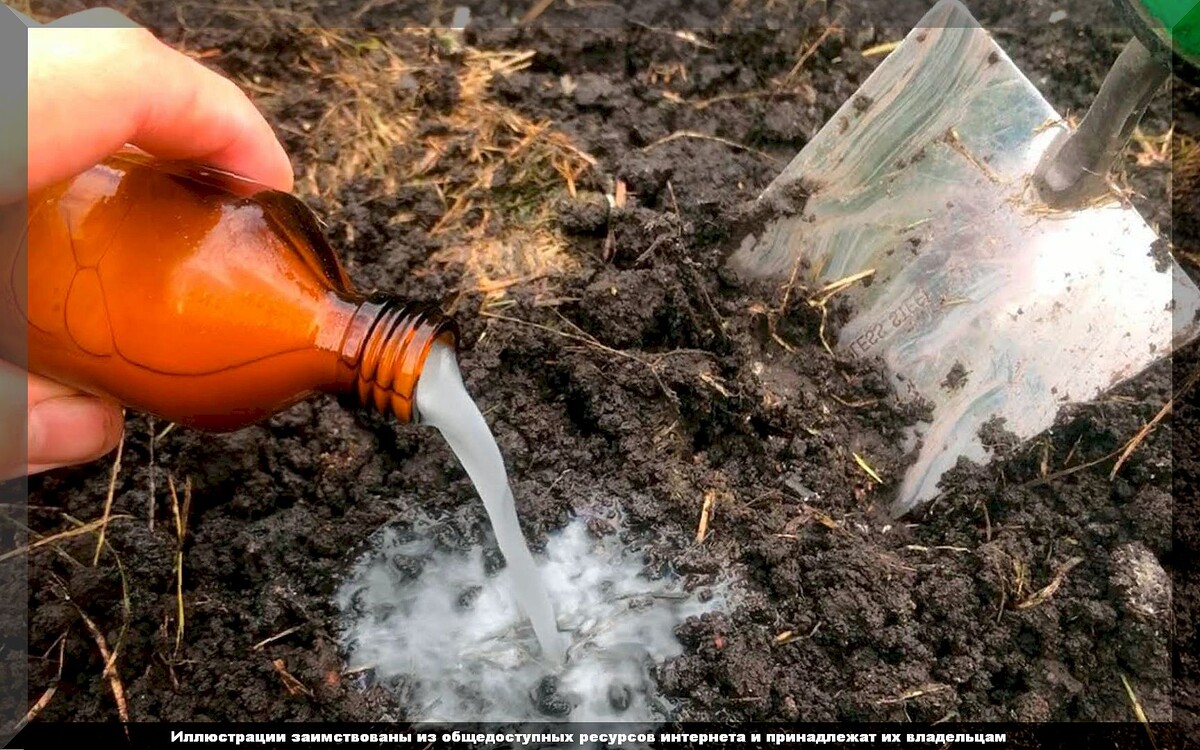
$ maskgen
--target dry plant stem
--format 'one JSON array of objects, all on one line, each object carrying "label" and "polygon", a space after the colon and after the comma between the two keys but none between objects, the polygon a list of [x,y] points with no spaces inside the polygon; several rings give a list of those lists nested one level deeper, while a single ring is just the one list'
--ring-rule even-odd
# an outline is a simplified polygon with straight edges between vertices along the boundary
[{"label": "dry plant stem", "polygon": [[875,470],[868,464],[866,460],[857,453],[853,453],[852,455],[857,465],[873,480],[878,484],[882,485],[883,481]]},{"label": "dry plant stem", "polygon": [[124,431],[122,431],[112,469],[104,507],[102,522],[93,559],[93,566],[97,565],[103,547],[105,543],[105,533],[110,515],[115,492],[116,479],[120,471],[125,437]]},{"label": "dry plant stem", "polygon": [[737,149],[753,153],[771,162],[779,162],[776,158],[762,151],[728,139],[695,131],[680,130],[658,139],[641,148],[645,152],[676,140],[685,138],[706,140],[718,143]]},{"label": "dry plant stem", "polygon": [[[117,653],[110,651],[106,640],[102,632],[86,613],[76,603],[75,608],[79,613],[97,646],[102,658],[106,665],[102,675],[108,682],[116,704],[119,717],[123,724],[129,724],[129,714],[125,691],[116,666]],[[128,736],[127,726],[125,730]]]},{"label": "dry plant stem", "polygon": [[[810,307],[820,310],[821,316],[819,328],[819,337],[823,346],[831,357],[837,358],[825,335],[828,315],[828,302],[832,297],[856,283],[871,277],[875,274],[875,269],[871,268],[851,275],[827,284],[808,300]],[[784,303],[781,307],[780,314],[786,305],[797,273],[798,265],[794,269],[784,296]]]},{"label": "dry plant stem", "polygon": [[717,494],[714,490],[710,490],[704,493],[703,503],[697,530],[695,537],[695,543],[700,544],[705,540],[709,532],[709,526],[714,510]]},{"label": "dry plant stem", "polygon": [[1172,411],[1176,401],[1200,380],[1200,368],[1187,377],[1184,383],[1152,419],[1127,443],[1109,475],[1110,481],[1114,479],[1121,467],[1153,429]]},{"label": "dry plant stem", "polygon": [[[113,558],[116,565],[121,588],[122,622],[116,643],[112,650],[111,662],[106,665],[106,669],[114,663],[123,645],[125,636],[128,630],[132,613],[132,608],[130,600],[128,578],[122,560],[110,543],[106,541],[104,545]],[[81,529],[90,526],[64,512],[63,517],[69,522]],[[63,556],[67,555],[56,547],[54,547]],[[132,518],[132,516],[121,516],[125,518]]]},{"label": "dry plant stem", "polygon": [[20,732],[25,726],[35,719],[49,704],[56,693],[62,676],[65,654],[65,644],[68,633],[64,632],[58,641],[59,652],[57,673],[43,693],[14,728],[16,732]]},{"label": "dry plant stem", "polygon": [[1129,699],[1135,716],[1145,729],[1152,747],[1157,750],[1157,745],[1147,716],[1142,705],[1131,684],[1124,674],[1119,674],[1120,678],[1127,696]]},{"label": "dry plant stem", "polygon": [[[636,363],[646,367],[658,384],[666,397],[676,403],[678,398],[662,379],[658,371],[659,361],[664,357],[681,354],[709,354],[699,350],[678,350],[660,353],[648,359],[625,351],[614,349],[605,345],[588,335],[569,333],[538,323],[482,310],[481,317],[490,318],[526,326],[581,343],[599,350]],[[570,325],[575,326],[559,314],[561,318]]]},{"label": "dry plant stem", "polygon": [[815,54],[820,47],[832,33],[841,31],[840,28],[831,25],[826,27],[817,38],[816,40],[807,47],[786,75],[780,85],[786,85],[800,71],[811,56]]},{"label": "dry plant stem", "polygon": [[177,545],[174,563],[176,583],[177,623],[175,645],[176,654],[181,646],[185,629],[185,610],[183,594],[183,551],[186,535],[186,526],[191,504],[191,482],[189,477],[185,483],[183,504],[181,509],[173,477],[168,474],[168,480],[177,537]]},{"label": "dry plant stem", "polygon": [[522,26],[530,24],[540,16],[554,4],[555,0],[537,0],[522,17],[519,22]]},{"label": "dry plant stem", "polygon": [[1027,598],[1016,604],[1016,609],[1021,610],[1032,608],[1049,600],[1058,590],[1064,581],[1067,574],[1075,567],[1083,562],[1083,558],[1076,557],[1070,559],[1059,568],[1050,583]]},{"label": "dry plant stem", "polygon": [[312,697],[313,693],[286,669],[285,663],[283,659],[276,659],[272,661],[272,665],[279,675],[284,686],[288,693],[293,696],[301,694]]},{"label": "dry plant stem", "polygon": [[305,626],[301,625],[297,625],[286,629],[261,641],[253,646],[251,650],[259,651],[267,646],[301,630]]},{"label": "dry plant stem", "polygon": [[[42,538],[21,548],[9,551],[0,556],[0,562],[22,555],[31,553],[43,547],[55,545],[57,542],[96,531],[109,522],[116,519],[131,518],[126,515],[118,515],[107,518],[101,518],[66,531]],[[28,532],[28,528],[22,527]]]}]

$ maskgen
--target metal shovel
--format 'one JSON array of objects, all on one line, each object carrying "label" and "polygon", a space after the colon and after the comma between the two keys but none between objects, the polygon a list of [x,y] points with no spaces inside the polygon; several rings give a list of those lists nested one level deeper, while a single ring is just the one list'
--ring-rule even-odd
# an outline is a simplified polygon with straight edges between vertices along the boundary
[{"label": "metal shovel", "polygon": [[932,420],[913,428],[908,440],[919,455],[900,484],[892,510],[898,517],[937,495],[939,479],[963,457],[982,463],[989,459],[978,434],[985,423],[998,416],[1007,430],[1026,440],[1050,428],[1063,404],[1090,400],[1138,373],[1196,335],[1200,292],[1170,258],[1152,228],[1104,179],[1153,93],[1171,73],[1136,38],[1122,54],[1080,128],[1074,132],[957,0],[941,0],[758,198],[772,218],[743,240],[728,264],[742,278],[800,280],[822,288],[842,280],[854,313],[835,341],[841,355],[881,358],[901,394],[924,398],[933,405]]}]

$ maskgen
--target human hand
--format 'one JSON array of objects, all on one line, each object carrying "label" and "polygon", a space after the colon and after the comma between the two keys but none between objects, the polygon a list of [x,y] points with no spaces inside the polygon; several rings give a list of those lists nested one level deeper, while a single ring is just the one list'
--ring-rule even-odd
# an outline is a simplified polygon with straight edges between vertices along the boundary
[{"label": "human hand", "polygon": [[[128,143],[162,158],[188,159],[244,175],[276,189],[290,191],[294,180],[290,162],[263,116],[235,84],[159,40],[115,11],[94,8],[28,31],[28,142],[25,185],[17,184],[20,167],[10,155],[0,167],[0,203],[13,203],[31,192],[87,170]],[[121,406],[30,374],[27,378],[27,465],[4,458],[0,479],[98,459],[116,447],[124,427]],[[23,371],[1,362],[0,377],[10,383]],[[5,445],[7,457],[16,454]],[[12,444],[12,435],[0,440]]]}]

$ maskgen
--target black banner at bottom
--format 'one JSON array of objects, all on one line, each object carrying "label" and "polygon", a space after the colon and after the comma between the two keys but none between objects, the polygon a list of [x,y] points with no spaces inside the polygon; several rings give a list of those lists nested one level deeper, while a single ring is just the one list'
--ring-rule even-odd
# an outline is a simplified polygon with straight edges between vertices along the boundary
[{"label": "black banner at bottom", "polygon": [[261,724],[138,724],[35,723],[25,727],[4,747],[25,750],[76,746],[142,748],[411,748],[415,750],[440,750],[444,748],[590,748],[616,747],[670,748],[796,748],[800,747],[925,748],[940,750],[947,748],[1043,749],[1106,748],[1118,750],[1182,750],[1188,746],[1186,730],[1173,724],[911,724],[794,724],[790,725],[726,724],[633,725],[547,724],[510,726],[473,724],[448,725],[291,723]]}]

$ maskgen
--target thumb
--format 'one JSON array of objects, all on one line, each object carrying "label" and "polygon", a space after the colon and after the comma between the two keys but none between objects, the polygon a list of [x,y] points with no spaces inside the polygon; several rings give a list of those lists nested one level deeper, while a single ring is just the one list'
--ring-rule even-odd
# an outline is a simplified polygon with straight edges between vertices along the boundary
[{"label": "thumb", "polygon": [[123,430],[123,412],[117,404],[95,397],[86,395],[31,374],[28,387],[28,416],[27,473],[32,474],[58,467],[83,463],[99,458],[112,450],[119,443]]}]

